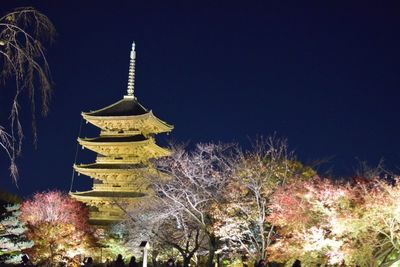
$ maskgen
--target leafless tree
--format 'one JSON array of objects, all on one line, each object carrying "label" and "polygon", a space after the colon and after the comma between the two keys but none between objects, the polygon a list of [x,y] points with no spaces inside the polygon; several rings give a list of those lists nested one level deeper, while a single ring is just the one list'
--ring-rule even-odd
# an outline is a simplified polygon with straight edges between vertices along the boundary
[{"label": "leafless tree", "polygon": [[150,205],[142,206],[136,206],[135,208],[126,210],[127,219],[118,226],[124,231],[128,233],[126,236],[126,245],[133,251],[137,250],[139,243],[144,240],[149,241],[151,245],[151,249],[150,253],[153,261],[153,266],[157,265],[156,259],[160,253],[167,254],[173,249],[177,249],[183,260],[183,266],[188,267],[195,254],[200,248],[203,243],[205,236],[197,224],[192,222],[190,217],[186,216],[181,210],[173,205],[167,206],[157,198],[152,200]]},{"label": "leafless tree", "polygon": [[30,101],[32,120],[32,130],[35,144],[36,142],[36,108],[37,94],[39,94],[42,101],[41,106],[43,115],[47,115],[49,101],[52,89],[52,85],[49,67],[45,54],[44,43],[48,41],[52,41],[55,34],[55,29],[48,17],[35,9],[30,7],[25,7],[16,9],[0,18],[0,65],[1,63],[0,75],[5,86],[6,82],[13,89],[10,112],[10,128],[7,132],[5,128],[0,126],[0,146],[6,153],[10,159],[10,173],[15,183],[17,181],[18,171],[15,162],[16,156],[20,154],[24,133],[20,118],[20,106],[19,101],[21,95],[27,94]]},{"label": "leafless tree", "polygon": [[206,234],[208,241],[208,257],[207,266],[213,266],[213,261],[215,253],[218,247],[218,240],[212,228],[212,213],[213,205],[223,199],[225,194],[226,186],[234,170],[231,159],[232,146],[218,144],[197,144],[195,151],[187,152],[181,147],[174,147],[172,156],[158,161],[157,166],[161,173],[166,174],[170,179],[164,182],[156,182],[160,180],[159,176],[155,178],[154,188],[156,193],[165,206],[175,208],[175,214],[181,214],[186,217],[202,231]]},{"label": "leafless tree", "polygon": [[[139,231],[144,229],[151,224],[152,230],[146,232],[151,234],[153,239],[168,241],[163,234],[176,227],[182,229],[192,229],[182,232],[175,232],[174,244],[175,248],[180,247],[184,258],[191,251],[184,251],[182,244],[188,241],[190,236],[192,245],[197,229],[207,236],[208,266],[212,266],[214,256],[217,251],[223,254],[232,251],[227,245],[239,246],[239,250],[252,257],[266,258],[266,250],[273,238],[274,228],[265,221],[268,214],[268,199],[277,187],[294,180],[311,178],[316,174],[312,169],[302,165],[289,150],[285,139],[273,137],[266,139],[258,139],[251,150],[243,151],[235,145],[209,144],[200,144],[192,151],[187,151],[182,147],[174,147],[172,155],[157,161],[156,166],[160,174],[151,178],[159,209],[156,204],[151,211],[133,212],[132,221],[137,225],[141,225]],[[139,218],[146,218],[146,223],[138,223]],[[173,233],[169,232],[168,237],[172,237]],[[153,229],[162,229],[159,233]]]},{"label": "leafless tree", "polygon": [[203,230],[199,228],[198,224],[191,221],[191,218],[182,213],[175,215],[176,219],[171,217],[168,221],[166,219],[160,227],[158,232],[155,232],[155,234],[161,242],[177,250],[180,254],[183,260],[183,267],[189,267],[192,259],[198,251],[202,245],[206,237]]},{"label": "leafless tree", "polygon": [[381,158],[376,166],[370,166],[367,161],[363,161],[359,159],[358,160],[358,165],[355,170],[355,175],[358,177],[362,177],[367,179],[382,178],[386,178],[392,177],[392,178],[396,176],[395,174],[387,169],[386,169],[383,158],[382,160]]},{"label": "leafless tree", "polygon": [[128,248],[134,253],[139,254],[140,250],[139,245],[142,241],[146,241],[150,242],[150,253],[154,266],[158,266],[156,260],[161,251],[165,253],[165,249],[156,237],[154,233],[159,227],[161,222],[167,218],[170,212],[162,207],[156,199],[146,200],[146,205],[137,205],[130,207],[126,206],[123,210],[125,214],[125,220],[124,220],[113,227],[112,232],[124,233],[122,236],[121,240],[125,245]]}]

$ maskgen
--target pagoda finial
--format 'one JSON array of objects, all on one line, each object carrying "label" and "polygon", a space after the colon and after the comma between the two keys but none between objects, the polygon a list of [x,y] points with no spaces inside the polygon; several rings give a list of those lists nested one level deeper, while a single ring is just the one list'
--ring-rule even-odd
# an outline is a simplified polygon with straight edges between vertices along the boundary
[{"label": "pagoda finial", "polygon": [[125,97],[130,98],[135,98],[134,93],[135,72],[135,61],[136,55],[135,46],[135,42],[133,42],[132,45],[132,49],[130,55],[130,63],[128,79],[127,94]]}]

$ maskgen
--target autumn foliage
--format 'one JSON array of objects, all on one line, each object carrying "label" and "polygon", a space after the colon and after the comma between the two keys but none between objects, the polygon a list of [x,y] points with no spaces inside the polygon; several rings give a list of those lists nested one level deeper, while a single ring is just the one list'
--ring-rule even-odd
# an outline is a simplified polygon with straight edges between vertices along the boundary
[{"label": "autumn foliage", "polygon": [[22,204],[21,211],[21,219],[26,225],[28,229],[27,234],[28,238],[34,242],[34,246],[28,252],[36,262],[41,262],[45,261],[52,263],[59,260],[64,257],[72,257],[76,254],[79,254],[94,241],[91,230],[87,222],[88,218],[88,210],[79,202],[72,199],[67,195],[57,191],[53,191],[34,194],[32,199],[26,201]]},{"label": "autumn foliage", "polygon": [[389,266],[399,260],[400,222],[400,184],[377,179],[368,180],[364,179],[358,179],[353,182],[335,182],[318,178],[311,181],[297,182],[281,187],[274,195],[269,206],[271,213],[266,220],[277,227],[278,238],[274,244],[268,248],[270,259],[281,262],[286,262],[299,259],[307,266],[326,265],[365,266]]},{"label": "autumn foliage", "polygon": [[244,255],[252,261],[267,257],[266,250],[273,240],[275,235],[274,227],[265,220],[269,213],[268,206],[271,196],[277,189],[286,184],[295,181],[301,181],[308,180],[316,175],[315,171],[311,168],[300,163],[289,149],[286,140],[274,137],[264,139],[257,139],[253,149],[247,152],[237,148],[233,164],[235,168],[233,173],[229,178],[226,186],[223,200],[213,204],[213,214],[214,218],[212,226],[216,234],[221,240],[223,244],[222,249],[225,255],[231,256],[235,254]]},{"label": "autumn foliage", "polygon": [[[300,163],[287,148],[286,142],[269,138],[266,143],[260,143],[251,151],[245,152],[235,147],[213,144],[199,144],[193,152],[189,153],[182,149],[176,149],[172,155],[157,162],[157,166],[162,176],[150,177],[155,191],[154,201],[131,211],[127,210],[128,219],[114,228],[115,232],[107,242],[108,247],[137,248],[137,244],[143,240],[151,240],[153,248],[151,252],[154,264],[160,254],[173,249],[179,251],[185,267],[195,261],[201,266],[214,266],[216,253],[219,259],[251,263],[263,258],[269,262],[280,262],[290,267],[295,260],[300,260],[303,266],[348,266],[387,267],[400,266],[400,179],[392,176],[369,178],[359,178],[342,181],[320,178],[313,169]],[[86,249],[93,244],[94,240],[91,230],[87,223],[88,211],[82,204],[59,192],[37,193],[22,204],[20,220],[26,224],[28,238],[35,243],[28,253],[36,263],[56,263],[63,258],[85,253]],[[197,259],[197,252],[202,258]]]}]

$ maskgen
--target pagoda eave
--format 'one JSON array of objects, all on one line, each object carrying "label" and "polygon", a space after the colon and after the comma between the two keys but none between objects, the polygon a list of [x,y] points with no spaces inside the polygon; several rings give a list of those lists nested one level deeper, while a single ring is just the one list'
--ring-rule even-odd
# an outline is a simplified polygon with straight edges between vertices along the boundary
[{"label": "pagoda eave", "polygon": [[121,219],[120,217],[112,218],[98,217],[92,216],[94,217],[90,217],[89,221],[88,221],[90,225],[100,227],[109,227],[109,226],[117,223],[121,221]]},{"label": "pagoda eave", "polygon": [[147,113],[139,115],[121,116],[94,116],[87,113],[82,113],[83,118],[88,122],[98,127],[104,131],[122,130],[122,131],[126,132],[138,130],[146,134],[154,134],[173,131],[174,126],[168,124],[155,116],[151,110]]},{"label": "pagoda eave", "polygon": [[83,171],[87,172],[91,172],[114,173],[121,173],[130,172],[133,170],[147,170],[148,168],[147,166],[140,164],[101,164],[94,163],[90,164],[74,164],[74,169],[80,172]]},{"label": "pagoda eave", "polygon": [[77,139],[80,145],[85,147],[86,148],[90,147],[91,146],[103,146],[107,147],[108,146],[117,147],[136,146],[145,146],[151,142],[150,138],[142,141],[121,142],[101,142],[93,141],[97,138],[79,138]]},{"label": "pagoda eave", "polygon": [[95,206],[99,204],[111,205],[119,202],[123,203],[127,202],[131,203],[135,201],[139,201],[143,198],[147,196],[147,195],[143,193],[133,192],[121,192],[117,191],[113,192],[107,191],[102,191],[104,192],[91,190],[90,191],[74,192],[69,192],[70,196],[74,198],[91,206]]},{"label": "pagoda eave", "polygon": [[80,145],[101,155],[109,157],[118,157],[122,156],[129,157],[137,157],[139,153],[142,159],[146,160],[149,158],[155,157],[155,158],[168,156],[170,155],[170,151],[157,145],[153,140],[148,139],[150,140],[131,142],[125,142],[121,143],[111,142],[95,142],[88,139],[80,139],[79,137],[78,141]]},{"label": "pagoda eave", "polygon": [[[147,177],[147,175],[152,175],[158,172],[154,169],[146,167],[132,168],[126,167],[119,169],[107,169],[93,168],[93,165],[116,165],[114,164],[83,164],[81,165],[73,165],[74,169],[77,173],[88,176],[94,179],[102,181],[102,183],[96,183],[95,186],[97,188],[105,188],[112,187],[112,184],[116,182],[123,184],[128,188],[135,187],[141,192],[145,191],[149,185],[149,183],[145,183],[143,177]],[[127,166],[136,166],[132,164]]]}]

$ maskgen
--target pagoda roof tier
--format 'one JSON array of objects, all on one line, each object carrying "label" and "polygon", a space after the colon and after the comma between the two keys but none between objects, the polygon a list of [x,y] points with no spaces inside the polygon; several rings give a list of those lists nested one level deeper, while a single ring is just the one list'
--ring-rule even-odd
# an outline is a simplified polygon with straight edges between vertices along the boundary
[{"label": "pagoda roof tier", "polygon": [[127,136],[101,136],[93,138],[78,138],[82,140],[87,140],[92,142],[107,143],[117,143],[134,142],[138,142],[150,140],[144,136],[140,134],[139,135]]},{"label": "pagoda roof tier", "polygon": [[69,192],[70,196],[81,202],[85,203],[87,205],[97,207],[113,207],[118,208],[117,203],[126,203],[132,206],[142,203],[142,201],[151,197],[147,194],[137,192],[129,191],[122,192],[118,191],[115,192],[111,191],[101,191],[89,190],[91,191],[75,192]]},{"label": "pagoda roof tier", "polygon": [[73,193],[73,195],[79,196],[82,197],[92,197],[97,198],[95,197],[104,198],[134,198],[143,197],[146,195],[145,194],[137,192],[129,191],[97,191],[91,190],[89,191],[85,191]]},{"label": "pagoda roof tier", "polygon": [[102,181],[115,181],[128,182],[132,183],[136,179],[142,180],[143,175],[150,174],[157,171],[152,168],[148,168],[145,164],[110,164],[92,163],[94,164],[86,164],[74,165],[74,169],[79,173]]},{"label": "pagoda roof tier", "polygon": [[94,218],[90,218],[88,222],[89,222],[89,224],[94,226],[101,227],[107,227],[110,225],[117,223],[121,221],[121,218],[115,218],[93,217]]},{"label": "pagoda roof tier", "polygon": [[78,138],[79,144],[101,155],[108,157],[120,158],[131,157],[140,157],[142,161],[151,158],[156,158],[166,156],[170,154],[169,150],[161,147],[156,144],[153,138],[146,139],[143,135],[137,135],[136,136],[120,137],[106,137],[102,136],[94,138]]},{"label": "pagoda roof tier", "polygon": [[132,171],[132,169],[139,169],[146,168],[148,167],[144,164],[107,164],[97,163],[94,163],[90,164],[86,164],[74,165],[74,167],[88,170],[111,171],[113,172],[118,171]]},{"label": "pagoda roof tier", "polygon": [[149,111],[138,102],[137,99],[132,97],[133,98],[124,98],[115,103],[112,104],[104,108],[98,110],[87,112],[83,112],[83,114],[94,117],[114,117],[129,116],[133,116],[142,115],[148,113]]},{"label": "pagoda roof tier", "polygon": [[85,120],[105,131],[115,131],[119,132],[121,131],[126,132],[139,131],[145,134],[155,133],[170,132],[173,128],[173,126],[166,123],[155,116],[151,110],[149,111],[145,108],[133,97],[127,97],[105,108],[89,112],[83,112],[82,115]]},{"label": "pagoda roof tier", "polygon": [[92,206],[103,205],[112,205],[115,201],[119,201],[123,202],[132,203],[136,201],[140,201],[140,199],[147,196],[147,194],[134,191],[101,191],[89,190],[91,191],[74,192],[70,192],[70,196],[80,201]]}]

